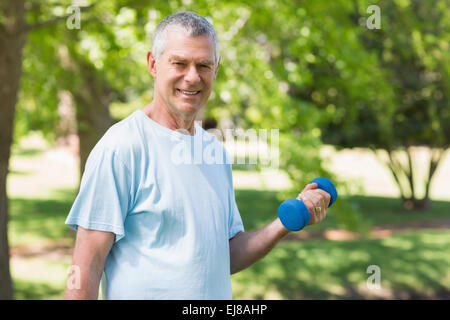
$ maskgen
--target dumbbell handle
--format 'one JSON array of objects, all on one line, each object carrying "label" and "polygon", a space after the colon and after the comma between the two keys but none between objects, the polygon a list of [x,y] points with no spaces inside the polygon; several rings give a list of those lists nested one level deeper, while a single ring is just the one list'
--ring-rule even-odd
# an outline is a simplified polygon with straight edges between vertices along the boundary
[{"label": "dumbbell handle", "polygon": [[[310,214],[307,208],[304,203],[300,200],[294,199],[288,199],[279,206],[278,211],[278,215],[283,225],[289,230],[294,231],[298,231],[302,229],[309,223],[310,219]],[[318,177],[309,183],[317,183],[319,189],[323,190],[330,194],[330,199],[329,208],[336,200],[338,195],[335,187],[332,182],[328,179],[322,177]]]}]

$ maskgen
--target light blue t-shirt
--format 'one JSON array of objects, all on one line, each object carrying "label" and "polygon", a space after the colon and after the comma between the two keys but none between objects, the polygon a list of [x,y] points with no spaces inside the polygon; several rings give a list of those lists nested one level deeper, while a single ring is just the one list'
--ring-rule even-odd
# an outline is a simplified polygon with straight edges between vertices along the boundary
[{"label": "light blue t-shirt", "polygon": [[223,145],[196,123],[194,136],[169,129],[155,122],[142,111],[138,109],[125,119],[112,126],[99,141],[88,157],[79,192],[65,223],[75,229],[79,226],[85,228],[113,232],[115,236],[115,242],[107,258],[102,279],[102,297],[108,299],[232,299],[230,271],[229,239],[244,229],[235,200],[230,162]]}]

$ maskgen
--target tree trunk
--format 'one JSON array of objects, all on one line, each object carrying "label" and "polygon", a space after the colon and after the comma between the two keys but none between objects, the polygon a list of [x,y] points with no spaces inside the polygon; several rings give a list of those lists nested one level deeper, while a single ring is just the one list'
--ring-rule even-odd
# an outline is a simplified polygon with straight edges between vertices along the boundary
[{"label": "tree trunk", "polygon": [[72,91],[75,100],[76,108],[77,128],[79,140],[80,160],[80,177],[82,176],[88,156],[93,148],[106,131],[112,125],[113,121],[110,115],[109,106],[112,100],[112,91],[104,80],[98,76],[94,67],[88,63],[77,59],[80,75],[84,79],[83,86],[76,92]]},{"label": "tree trunk", "polygon": [[425,197],[421,200],[417,201],[416,207],[424,211],[428,211],[431,207],[431,201],[429,196],[430,192],[431,184],[433,178],[434,178],[436,170],[439,166],[443,157],[444,159],[445,149],[437,148],[430,148],[429,172],[425,184]]},{"label": "tree trunk", "polygon": [[[431,148],[430,150],[431,154],[429,164],[429,172],[424,183],[425,187],[425,195],[422,199],[418,199],[415,193],[414,182],[414,172],[412,152],[410,150],[406,150],[408,158],[407,164],[402,164],[400,160],[396,158],[393,150],[385,150],[388,156],[388,160],[384,162],[375,149],[371,149],[379,160],[388,167],[392,174],[395,182],[400,192],[402,204],[404,209],[409,211],[413,210],[428,211],[431,207],[431,200],[429,196],[430,186],[431,188],[431,182],[438,167],[442,160],[445,149],[436,148],[436,149]],[[402,183],[402,179],[407,181],[406,187]]]},{"label": "tree trunk", "polygon": [[105,105],[98,103],[77,102],[77,122],[79,142],[80,162],[80,177],[82,176],[87,159],[91,151],[99,140],[111,125],[113,123],[109,113],[109,105]]},{"label": "tree trunk", "polygon": [[428,196],[424,198],[419,200],[415,200],[414,203],[414,209],[417,210],[423,211],[425,212],[430,210],[431,206],[431,201],[429,197]]},{"label": "tree trunk", "polygon": [[[403,208],[407,210],[412,210],[429,211],[431,207],[430,190],[432,181],[436,172],[436,170],[439,166],[443,157],[445,149],[437,148],[436,149],[430,148],[429,172],[424,182],[425,194],[423,198],[419,199],[415,193],[414,184],[414,176],[413,159],[411,150],[407,150],[408,164],[402,167],[400,161],[396,160],[393,154],[390,155],[390,160],[387,164],[390,169],[401,192],[402,198]],[[408,179],[409,194],[408,196],[402,186],[398,177],[402,174]]]},{"label": "tree trunk", "polygon": [[0,300],[9,299],[13,299],[13,289],[9,265],[9,250],[7,230],[8,214],[8,205],[6,185],[13,134],[15,109],[19,89],[22,64],[22,53],[26,38],[26,33],[22,31],[24,27],[24,14],[25,12],[23,0],[4,1],[0,6],[0,15],[2,18],[2,23],[0,26],[0,112],[1,115],[0,120]]},{"label": "tree trunk", "polygon": [[75,106],[76,116],[77,133],[79,140],[79,162],[80,178],[82,177],[87,159],[91,151],[95,145],[102,136],[113,123],[109,110],[110,103],[113,101],[115,92],[101,74],[100,74],[93,65],[77,52],[73,45],[79,42],[78,33],[67,32],[68,45],[64,47],[66,50],[61,50],[59,55],[61,66],[67,71],[68,79],[76,78],[81,80],[75,86],[71,80],[63,84],[64,88],[70,92]]}]

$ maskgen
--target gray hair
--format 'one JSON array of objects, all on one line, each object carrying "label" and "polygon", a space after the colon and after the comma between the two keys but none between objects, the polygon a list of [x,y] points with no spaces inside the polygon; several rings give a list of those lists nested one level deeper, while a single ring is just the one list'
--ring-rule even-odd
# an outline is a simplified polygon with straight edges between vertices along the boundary
[{"label": "gray hair", "polygon": [[212,37],[215,45],[215,65],[217,66],[220,58],[218,40],[216,32],[212,25],[203,17],[191,11],[184,11],[182,12],[174,13],[164,18],[158,25],[154,33],[153,38],[152,52],[156,60],[158,60],[164,50],[167,37],[167,32],[169,28],[176,27],[180,28],[185,31],[188,35],[193,36],[208,35]]}]

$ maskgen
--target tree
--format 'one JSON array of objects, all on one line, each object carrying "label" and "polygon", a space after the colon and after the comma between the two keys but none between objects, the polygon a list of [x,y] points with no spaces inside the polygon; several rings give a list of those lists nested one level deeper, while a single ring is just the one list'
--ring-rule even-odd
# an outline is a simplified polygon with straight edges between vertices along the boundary
[{"label": "tree", "polygon": [[[326,97],[318,103],[323,108],[330,104],[335,105],[337,112],[343,115],[340,119],[336,119],[323,125],[325,134],[324,141],[344,147],[367,147],[372,149],[382,162],[389,168],[400,191],[402,201],[406,209],[428,209],[430,205],[430,185],[445,152],[449,148],[450,131],[449,93],[450,89],[450,59],[448,54],[450,35],[449,21],[450,11],[447,1],[408,1],[402,2],[380,1],[382,22],[380,30],[368,30],[363,27],[357,31],[357,40],[367,52],[371,53],[377,70],[372,74],[381,76],[372,77],[369,82],[372,87],[377,89],[376,95],[364,90],[365,96],[357,97],[350,95],[354,82],[342,83],[339,78],[328,85],[311,88]],[[414,149],[419,146],[429,147],[428,171],[425,177],[419,177],[417,164],[414,157]],[[357,27],[359,18],[364,15],[368,3],[364,1],[354,1],[353,14],[349,14],[349,18]],[[326,91],[338,86],[342,87],[344,94],[340,97],[332,97],[326,96]],[[421,198],[418,190],[425,190]],[[327,69],[326,63],[322,68]]]},{"label": "tree", "polygon": [[12,299],[13,293],[9,267],[9,250],[7,232],[8,209],[6,187],[6,180],[9,166],[10,148],[12,141],[13,127],[13,123],[21,70],[21,64],[22,50],[26,40],[25,23],[25,14],[24,1],[2,1],[0,6],[0,87],[2,100],[1,104],[0,131],[0,299]]},{"label": "tree", "polygon": [[[367,48],[376,52],[381,66],[387,72],[387,79],[392,85],[397,108],[393,116],[388,119],[394,131],[387,145],[374,140],[372,148],[382,148],[388,156],[384,161],[391,171],[400,191],[405,208],[427,210],[430,206],[430,188],[432,180],[443,157],[450,144],[450,114],[449,110],[450,86],[450,58],[448,54],[450,39],[450,28],[448,23],[450,16],[448,1],[413,1],[403,4],[386,1],[382,3],[385,18],[383,32],[360,35],[361,39]],[[418,146],[427,146],[430,150],[430,156],[428,160],[428,172],[422,180],[417,175],[417,165],[414,158],[414,149]],[[417,186],[424,190],[423,198],[417,191]],[[401,158],[405,154],[406,162]]]},{"label": "tree", "polygon": [[0,88],[1,103],[0,108],[2,116],[0,119],[0,299],[13,299],[13,292],[9,267],[9,251],[7,231],[8,211],[6,185],[6,181],[9,168],[9,161],[14,128],[14,120],[22,70],[22,56],[27,37],[30,32],[65,19],[68,16],[54,16],[30,22],[26,20],[27,15],[34,16],[38,15],[41,8],[41,2],[29,3],[22,0],[15,1],[1,1],[0,6]]}]

